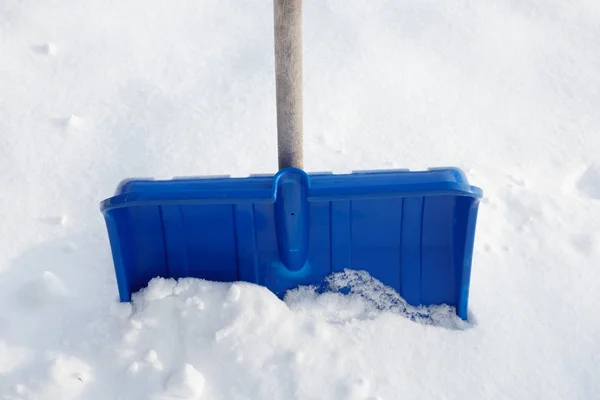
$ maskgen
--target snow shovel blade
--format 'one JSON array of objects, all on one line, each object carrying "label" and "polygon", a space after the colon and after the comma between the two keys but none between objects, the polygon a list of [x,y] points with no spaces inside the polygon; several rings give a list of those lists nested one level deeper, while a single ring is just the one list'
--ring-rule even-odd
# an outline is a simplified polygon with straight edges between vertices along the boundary
[{"label": "snow shovel blade", "polygon": [[330,273],[347,269],[364,270],[383,283],[395,289],[411,305],[447,304],[455,307],[459,317],[466,320],[472,255],[478,206],[482,193],[480,189],[469,185],[462,171],[455,168],[433,169],[425,171],[381,171],[344,174],[308,174],[298,168],[284,168],[274,175],[239,178],[197,178],[165,180],[126,180],[120,184],[115,195],[100,204],[107,226],[121,302],[131,301],[132,293],[144,288],[153,277],[175,278],[192,277],[224,282],[245,281],[265,286],[280,297],[295,286],[317,284]]}]

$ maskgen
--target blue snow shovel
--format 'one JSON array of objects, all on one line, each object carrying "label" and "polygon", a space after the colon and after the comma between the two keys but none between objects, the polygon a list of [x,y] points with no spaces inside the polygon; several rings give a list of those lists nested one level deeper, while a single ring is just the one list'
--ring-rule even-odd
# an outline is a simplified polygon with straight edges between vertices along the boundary
[{"label": "blue snow shovel", "polygon": [[145,287],[153,277],[175,278],[192,277],[216,281],[244,281],[263,285],[281,297],[288,290],[300,285],[317,284],[330,273],[346,269],[363,270],[386,285],[391,286],[411,305],[447,304],[455,307],[459,317],[466,320],[472,255],[478,206],[483,191],[470,185],[462,171],[456,168],[440,168],[423,171],[389,170],[335,174],[326,173],[308,174],[302,170],[301,0],[274,0],[276,86],[279,171],[271,176],[251,176],[243,178],[198,178],[163,180],[125,180],[119,184],[114,196],[103,201],[101,207],[107,227],[121,302],[131,301],[131,294]]}]

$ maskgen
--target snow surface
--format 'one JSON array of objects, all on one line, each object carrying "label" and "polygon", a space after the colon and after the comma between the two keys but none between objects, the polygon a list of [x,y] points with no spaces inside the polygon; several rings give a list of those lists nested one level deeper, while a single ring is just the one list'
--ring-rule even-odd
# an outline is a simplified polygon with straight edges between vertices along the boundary
[{"label": "snow surface", "polygon": [[401,399],[597,399],[600,392],[600,38],[600,4],[597,0],[398,1],[304,0],[305,164],[308,171],[459,166],[485,194],[479,217],[471,285],[469,323],[462,324],[441,307],[414,312],[387,298],[331,293],[319,296],[309,288],[292,292],[284,303],[263,288],[252,285],[156,280],[130,304],[119,304],[106,233],[98,205],[123,177],[274,173],[276,164],[272,4],[270,0],[133,1],[59,1],[0,0],[0,207],[0,399]]}]

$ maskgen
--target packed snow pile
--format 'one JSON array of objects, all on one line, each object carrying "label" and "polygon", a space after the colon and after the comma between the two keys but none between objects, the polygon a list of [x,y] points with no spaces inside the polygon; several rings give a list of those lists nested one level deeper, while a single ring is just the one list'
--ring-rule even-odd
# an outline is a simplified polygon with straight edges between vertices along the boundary
[{"label": "packed snow pile", "polygon": [[[4,398],[74,398],[96,396],[160,399],[312,398],[322,396],[326,398],[362,399],[394,396],[395,382],[391,376],[372,367],[394,368],[394,357],[384,357],[390,336],[401,342],[392,346],[401,349],[412,345],[406,338],[427,334],[428,326],[442,325],[467,328],[450,307],[440,306],[414,308],[406,304],[399,296],[363,271],[344,271],[327,277],[327,289],[304,287],[291,291],[285,303],[263,287],[246,283],[220,283],[191,278],[177,280],[156,278],[143,290],[135,294],[131,303],[112,303],[107,313],[87,322],[86,330],[93,337],[63,343],[63,352],[47,353],[48,375],[40,382],[20,383],[7,392]],[[9,359],[31,361],[31,354],[24,349],[8,348],[3,349]],[[36,286],[27,288],[49,298],[48,289],[36,281]],[[63,287],[57,280],[44,274],[44,280],[50,288]],[[342,288],[350,290],[347,294],[336,291]],[[114,386],[107,386],[106,379],[115,382]],[[321,385],[307,383],[321,381]],[[55,290],[57,297],[64,294]]]},{"label": "packed snow pile", "polygon": [[[314,397],[358,399],[377,398],[377,394],[388,393],[394,386],[379,383],[380,377],[374,376],[366,366],[377,361],[370,353],[361,355],[342,349],[358,340],[357,334],[370,336],[385,325],[388,334],[393,327],[411,327],[415,318],[423,325],[453,322],[455,327],[462,324],[451,308],[442,306],[410,308],[399,296],[363,271],[345,271],[328,277],[327,282],[331,288],[318,294],[314,288],[300,288],[290,293],[287,302],[282,302],[263,287],[245,283],[224,284],[189,278],[177,280],[157,278],[151,281],[148,287],[135,295],[132,304],[118,304],[113,307],[108,336],[122,340],[108,345],[114,349],[115,368],[123,369],[129,375],[128,394],[138,392],[143,397],[169,398],[180,393],[182,398],[243,398],[251,393],[250,398],[309,398]],[[311,379],[328,374],[331,346],[339,347],[335,356],[341,378],[331,380],[329,389],[302,383],[295,374],[306,374]],[[343,286],[351,290],[348,295],[332,290]],[[348,374],[357,378],[348,382],[345,378]],[[140,382],[154,376],[151,382]],[[419,327],[408,328],[418,332]]]},{"label": "packed snow pile", "polygon": [[357,320],[374,319],[382,312],[388,312],[405,317],[418,323],[439,326],[451,329],[466,329],[471,325],[457,317],[455,308],[444,304],[433,306],[413,306],[407,303],[393,288],[386,286],[376,279],[370,276],[367,271],[346,270],[328,275],[319,286],[301,286],[286,293],[285,300],[293,309],[305,313],[309,313],[333,323],[345,323]]}]

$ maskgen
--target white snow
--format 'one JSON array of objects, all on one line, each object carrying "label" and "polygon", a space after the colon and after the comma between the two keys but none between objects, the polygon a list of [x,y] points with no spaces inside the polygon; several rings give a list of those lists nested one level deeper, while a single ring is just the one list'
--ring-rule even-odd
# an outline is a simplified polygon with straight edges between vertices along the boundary
[{"label": "white snow", "polygon": [[587,196],[594,199],[600,200],[600,164],[594,164],[587,168],[580,178],[578,183],[578,187],[582,195]]},{"label": "white snow", "polygon": [[44,271],[42,275],[21,286],[19,289],[21,299],[25,302],[31,302],[35,303],[34,306],[41,307],[49,303],[69,295],[69,291],[60,278],[50,271]]},{"label": "white snow", "polygon": [[600,1],[417,1],[304,0],[304,74],[305,168],[311,172],[458,166],[467,172],[471,182],[485,190],[477,227],[468,323],[459,322],[446,307],[414,310],[363,275],[337,275],[335,286],[356,278],[366,283],[347,297],[336,292],[318,296],[312,288],[297,289],[282,302],[264,288],[244,283],[229,284],[190,280],[155,280],[128,305],[119,304],[108,240],[98,203],[110,195],[123,177],[273,174],[276,163],[272,0],[161,2],[156,0],[35,2],[8,0],[0,3],[0,370],[0,399],[439,399],[597,399],[600,386],[600,82]]},{"label": "white snow", "polygon": [[179,369],[174,372],[167,382],[167,396],[164,398],[185,399],[199,399],[202,394],[204,383],[204,377],[190,364],[186,363]]}]

